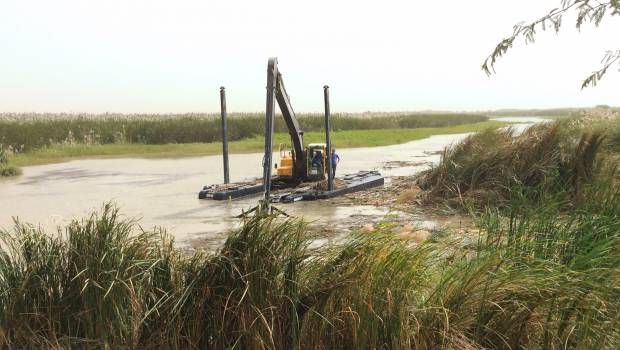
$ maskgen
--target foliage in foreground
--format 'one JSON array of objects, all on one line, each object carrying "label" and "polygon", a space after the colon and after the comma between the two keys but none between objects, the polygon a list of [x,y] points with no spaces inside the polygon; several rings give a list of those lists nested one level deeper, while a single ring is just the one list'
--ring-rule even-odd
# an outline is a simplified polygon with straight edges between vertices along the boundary
[{"label": "foliage in foreground", "polygon": [[481,224],[481,237],[468,242],[436,241],[414,246],[381,232],[354,237],[334,246],[312,247],[314,238],[300,221],[257,216],[247,219],[215,254],[182,255],[174,249],[168,236],[160,232],[143,232],[109,205],[101,212],[79,222],[72,222],[60,236],[46,234],[34,227],[18,223],[12,231],[2,233],[0,261],[0,347],[25,348],[41,347],[136,348],[282,349],[371,348],[461,349],[578,348],[614,349],[620,344],[619,325],[620,292],[617,281],[620,275],[620,195],[608,191],[599,194],[600,203],[582,205],[569,217],[561,218],[556,205],[548,202],[544,210],[515,211],[506,219],[489,210]]},{"label": "foliage in foreground", "polygon": [[573,201],[583,200],[583,188],[594,181],[601,170],[600,154],[601,144],[604,138],[601,132],[583,132],[574,130],[564,122],[536,124],[517,136],[512,129],[491,129],[470,136],[463,141],[445,149],[439,164],[419,176],[418,182],[424,192],[421,198],[426,203],[444,203],[452,207],[460,207],[480,209],[490,205],[504,207],[516,198],[524,197],[534,202],[540,200],[546,195],[561,193]]}]

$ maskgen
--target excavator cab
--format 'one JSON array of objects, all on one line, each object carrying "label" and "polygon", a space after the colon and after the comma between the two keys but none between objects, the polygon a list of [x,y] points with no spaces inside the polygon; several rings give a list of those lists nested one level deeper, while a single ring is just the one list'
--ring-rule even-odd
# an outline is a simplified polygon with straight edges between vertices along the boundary
[{"label": "excavator cab", "polygon": [[310,144],[306,149],[306,160],[308,163],[306,166],[307,172],[306,179],[312,181],[316,181],[325,179],[326,173],[327,164],[326,151],[326,144]]},{"label": "excavator cab", "polygon": [[[304,158],[306,162],[306,172],[303,181],[317,181],[325,179],[327,174],[327,159],[326,144],[310,144],[304,150]],[[295,168],[295,159],[293,150],[286,150],[284,144],[281,144],[279,149],[280,159],[279,165],[276,163],[276,172],[278,176],[284,179],[293,179],[296,173]]]}]

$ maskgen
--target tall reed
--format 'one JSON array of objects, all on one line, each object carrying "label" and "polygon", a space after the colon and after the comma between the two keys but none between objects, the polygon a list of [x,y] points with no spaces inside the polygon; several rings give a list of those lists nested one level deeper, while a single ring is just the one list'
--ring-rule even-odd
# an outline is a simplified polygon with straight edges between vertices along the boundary
[{"label": "tall reed", "polygon": [[182,254],[175,250],[169,236],[160,231],[144,232],[110,205],[81,221],[75,221],[57,234],[46,234],[34,226],[17,223],[13,230],[1,233],[0,274],[0,345],[7,348],[87,348],[324,349],[328,348],[505,349],[537,348],[614,349],[620,345],[620,289],[617,284],[620,268],[620,195],[609,186],[587,186],[594,201],[581,203],[567,216],[562,201],[549,200],[541,207],[525,209],[517,204],[506,212],[488,208],[480,222],[481,233],[473,245],[458,238],[433,239],[417,246],[382,232],[355,235],[334,246],[312,245],[315,237],[300,220],[258,215],[246,219],[215,254]]}]

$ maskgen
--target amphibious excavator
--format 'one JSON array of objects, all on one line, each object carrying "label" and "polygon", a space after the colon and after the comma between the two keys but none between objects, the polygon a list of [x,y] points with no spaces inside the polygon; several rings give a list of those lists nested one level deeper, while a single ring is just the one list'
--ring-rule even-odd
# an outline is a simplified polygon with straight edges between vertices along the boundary
[{"label": "amphibious excavator", "polygon": [[[276,58],[270,58],[268,66],[268,84],[274,85],[275,98],[286,124],[291,141],[292,149],[288,150],[281,144],[279,149],[280,159],[279,165],[275,163],[276,173],[279,180],[297,184],[308,181],[316,181],[325,179],[327,173],[328,161],[327,145],[323,143],[313,143],[304,148],[303,132],[298,121],[291,105],[290,99],[284,85],[282,76],[277,67],[277,62]],[[266,130],[267,135],[274,133],[270,130]],[[269,80],[275,80],[274,84]]]},{"label": "amphibious excavator", "polygon": [[[337,190],[332,187],[330,156],[328,86],[324,87],[325,91],[326,115],[326,143],[312,143],[305,147],[303,138],[304,134],[294,112],[287,92],[284,86],[282,75],[278,69],[277,58],[269,58],[267,73],[267,99],[265,125],[265,150],[263,162],[263,183],[249,182],[205,186],[199,193],[199,199],[214,199],[218,200],[229,199],[255,194],[264,191],[266,199],[277,201],[290,202],[305,199],[309,200],[327,198],[364,189],[375,186],[383,185],[385,179],[376,171],[362,171],[342,177],[343,182]],[[279,107],[286,124],[292,145],[290,149],[281,144],[279,148],[280,163],[272,163],[275,108],[275,101]],[[221,91],[222,111],[222,120],[225,182],[228,182],[228,159],[227,152],[225,99],[222,87]],[[304,188],[302,183],[320,181],[329,178],[327,191]],[[293,192],[280,194],[276,197],[271,197],[270,189],[296,188]],[[272,169],[276,169],[276,176],[272,176]]]}]

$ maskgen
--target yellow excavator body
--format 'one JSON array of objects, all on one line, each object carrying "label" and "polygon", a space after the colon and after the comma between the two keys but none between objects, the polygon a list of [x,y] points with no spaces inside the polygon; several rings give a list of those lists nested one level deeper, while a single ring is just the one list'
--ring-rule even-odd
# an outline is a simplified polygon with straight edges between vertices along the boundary
[{"label": "yellow excavator body", "polygon": [[284,151],[283,148],[284,145],[280,144],[280,162],[277,166],[276,172],[278,176],[285,177],[293,177],[294,165],[294,160],[291,151]]},{"label": "yellow excavator body", "polygon": [[[306,172],[303,176],[303,181],[315,181],[325,179],[327,175],[327,159],[328,155],[325,144],[311,144],[304,149],[304,158],[307,163],[305,167]],[[276,172],[278,176],[285,178],[293,178],[295,175],[295,162],[293,154],[293,150],[288,151],[284,150],[285,144],[280,144],[280,160],[279,164],[276,164]],[[320,161],[314,161],[317,154]]]},{"label": "yellow excavator body", "polygon": [[293,159],[291,155],[286,155],[288,156],[283,157],[280,159],[280,163],[277,169],[277,174],[278,176],[291,177],[293,176]]}]

